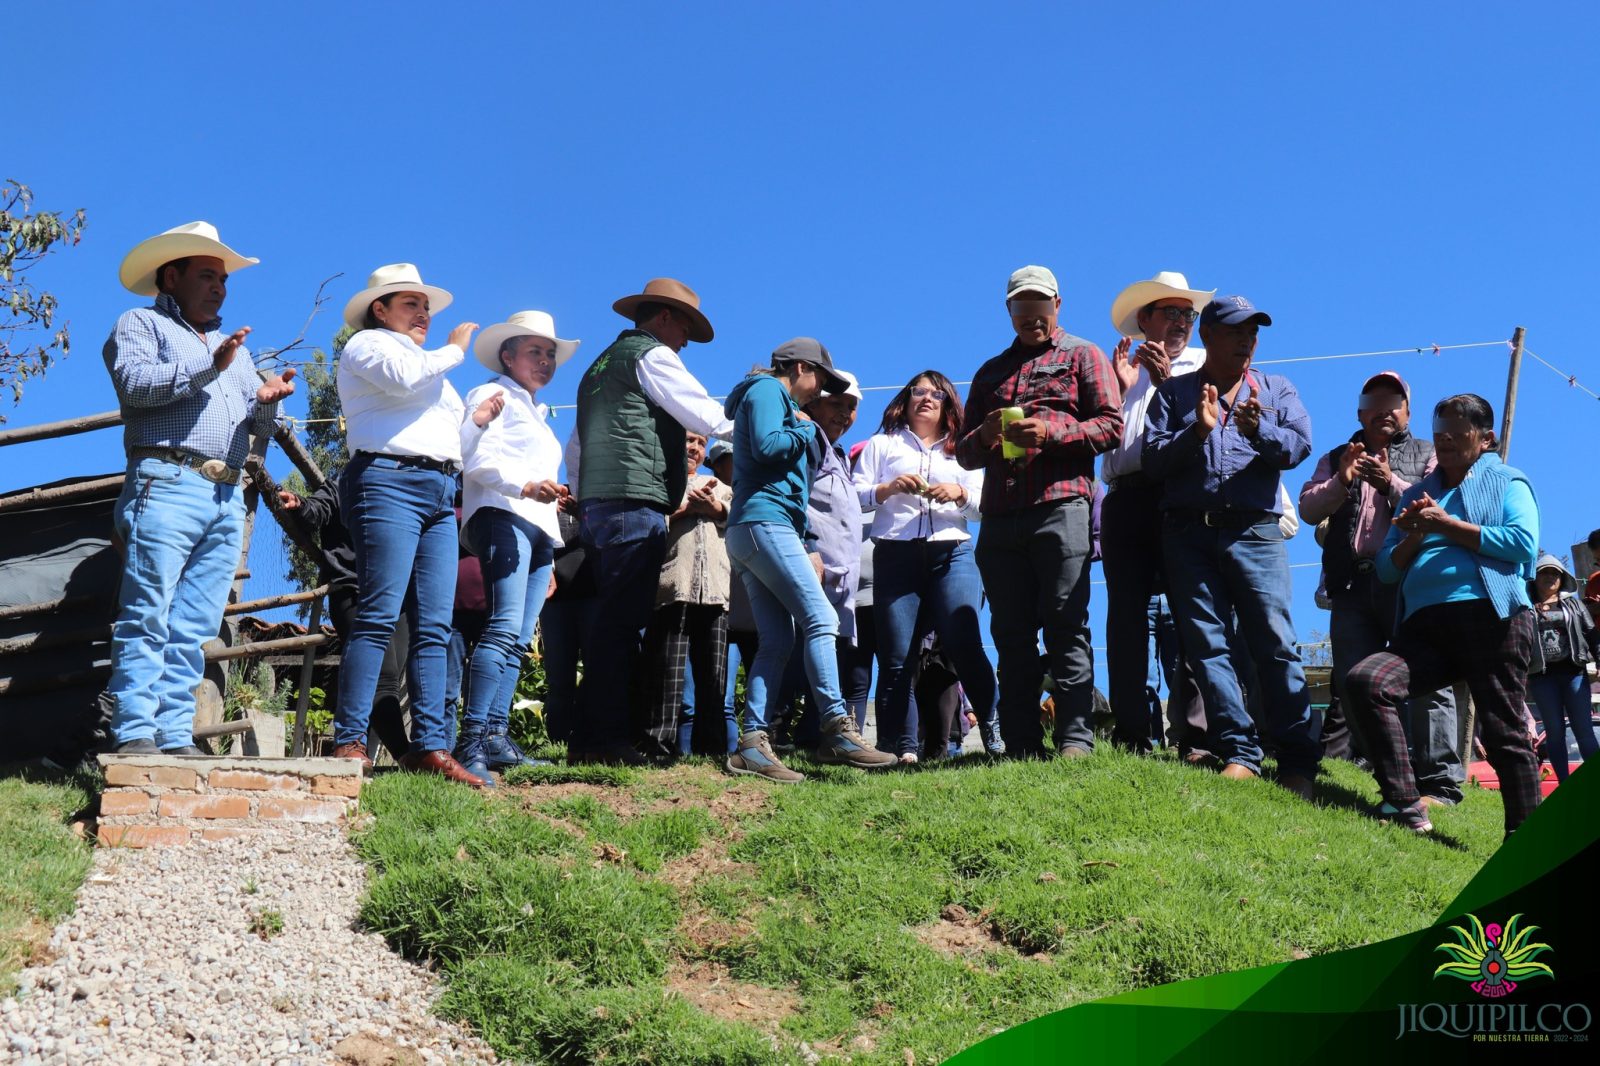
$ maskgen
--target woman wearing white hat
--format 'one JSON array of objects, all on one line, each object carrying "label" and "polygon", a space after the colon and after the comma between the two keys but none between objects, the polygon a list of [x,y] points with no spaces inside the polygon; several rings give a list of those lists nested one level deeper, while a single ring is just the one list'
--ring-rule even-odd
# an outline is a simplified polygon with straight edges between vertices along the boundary
[{"label": "woman wearing white hat", "polygon": [[470,772],[492,782],[488,771],[531,762],[507,735],[509,712],[522,662],[549,587],[555,549],[562,545],[557,508],[569,489],[556,481],[563,449],[546,421],[548,406],[537,401],[537,394],[578,348],[580,341],[558,339],[552,316],[542,311],[524,311],[484,330],[473,345],[475,358],[498,377],[469,391],[465,404],[470,408],[499,394],[505,398],[501,416],[471,442],[464,441],[463,515],[465,544],[482,562],[489,620],[471,656],[470,685],[454,757]]},{"label": "woman wearing white hat", "polygon": [[480,787],[486,782],[462,768],[450,754],[444,708],[445,662],[458,558],[454,500],[464,438],[470,440],[497,414],[503,400],[496,396],[480,404],[470,416],[445,374],[464,360],[466,345],[478,324],[466,322],[454,327],[444,348],[423,350],[432,314],[449,305],[453,297],[445,290],[423,284],[414,264],[380,266],[345,308],[345,322],[357,331],[340,352],[337,381],[351,459],[340,478],[341,505],[355,550],[359,597],[355,618],[344,645],[335,720],[335,756],[368,759],[365,746],[372,703],[385,648],[403,605],[410,614],[412,639],[408,670],[412,707],[411,751],[400,760],[403,767]]}]

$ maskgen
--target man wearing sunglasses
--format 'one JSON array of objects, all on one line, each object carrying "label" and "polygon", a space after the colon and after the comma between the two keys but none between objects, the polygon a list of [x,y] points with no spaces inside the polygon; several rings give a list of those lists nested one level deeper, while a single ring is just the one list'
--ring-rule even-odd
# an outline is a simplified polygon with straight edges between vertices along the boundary
[{"label": "man wearing sunglasses", "polygon": [[[1205,350],[1189,345],[1195,321],[1215,291],[1193,291],[1182,273],[1164,271],[1124,288],[1111,305],[1111,319],[1121,337],[1113,353],[1113,367],[1122,390],[1120,442],[1104,458],[1101,475],[1108,488],[1101,513],[1101,552],[1107,591],[1106,636],[1110,702],[1115,718],[1113,742],[1135,751],[1148,754],[1161,739],[1161,710],[1155,688],[1149,688],[1152,599],[1167,591],[1161,554],[1160,484],[1144,473],[1141,453],[1146,430],[1145,418],[1154,390],[1172,376],[1193,372],[1205,361]],[[1169,692],[1167,708],[1172,740],[1189,761],[1204,761],[1206,720],[1196,686],[1183,665],[1181,649],[1162,649],[1159,658],[1166,670]]]},{"label": "man wearing sunglasses", "polygon": [[1091,496],[1095,456],[1115,446],[1121,436],[1120,392],[1110,363],[1095,345],[1058,328],[1060,300],[1056,276],[1043,266],[1026,266],[1011,274],[1005,298],[1016,340],[979,369],[970,389],[955,455],[962,468],[985,470],[980,510],[983,517],[975,557],[991,607],[991,628],[998,654],[1000,726],[1007,753],[1019,759],[1046,755],[1039,710],[1042,669],[1037,647],[1041,627],[1055,693],[1055,748],[1060,757],[1082,756],[1092,751],[1093,666],[1088,623]]},{"label": "man wearing sunglasses", "polygon": [[[1199,321],[1207,358],[1197,371],[1169,378],[1158,387],[1150,403],[1141,460],[1146,474],[1162,482],[1164,572],[1186,655],[1195,668],[1205,706],[1212,752],[1223,762],[1222,776],[1243,781],[1260,776],[1262,756],[1257,730],[1275,744],[1279,765],[1278,784],[1310,800],[1320,755],[1318,725],[1312,713],[1290,612],[1291,586],[1282,526],[1281,474],[1307,459],[1311,446],[1311,421],[1293,385],[1284,377],[1251,370],[1259,328],[1273,321],[1242,296],[1227,296],[1208,302]],[[1233,646],[1242,642],[1258,674],[1262,722],[1252,722],[1232,656]]]},{"label": "man wearing sunglasses", "polygon": [[[1436,467],[1433,444],[1410,433],[1409,387],[1396,371],[1383,371],[1367,379],[1358,398],[1358,432],[1322,457],[1300,494],[1300,514],[1307,523],[1328,522],[1323,548],[1322,569],[1331,606],[1330,633],[1333,661],[1333,686],[1341,709],[1324,718],[1322,737],[1325,756],[1349,759],[1366,755],[1362,740],[1343,713],[1347,675],[1359,661],[1390,646],[1397,622],[1396,587],[1379,580],[1375,561],[1394,516],[1394,506],[1408,489]],[[1409,702],[1413,768],[1425,805],[1452,805],[1461,800],[1464,773],[1457,745],[1455,704],[1452,689],[1445,688]]]}]

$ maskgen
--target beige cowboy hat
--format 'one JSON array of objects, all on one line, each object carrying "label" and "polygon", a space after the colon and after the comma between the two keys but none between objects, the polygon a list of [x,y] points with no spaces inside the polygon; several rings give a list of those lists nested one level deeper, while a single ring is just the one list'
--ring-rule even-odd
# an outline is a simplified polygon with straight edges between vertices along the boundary
[{"label": "beige cowboy hat", "polygon": [[430,314],[438,314],[454,300],[452,294],[441,288],[423,284],[417,266],[409,263],[397,263],[379,267],[369,277],[368,287],[355,295],[347,303],[344,313],[344,321],[353,329],[360,330],[364,328],[365,316],[373,301],[388,294],[402,292],[420,292],[428,297]]},{"label": "beige cowboy hat", "polygon": [[1125,288],[1114,300],[1111,309],[1111,320],[1120,334],[1133,338],[1144,336],[1137,323],[1138,312],[1149,304],[1161,299],[1180,298],[1190,301],[1197,312],[1202,311],[1217,290],[1203,291],[1191,289],[1184,275],[1178,272],[1162,271],[1149,280],[1139,281]]},{"label": "beige cowboy hat", "polygon": [[119,277],[122,284],[136,295],[157,296],[156,271],[174,260],[192,256],[206,256],[221,259],[226,272],[230,273],[260,263],[257,258],[243,256],[221,242],[216,227],[206,221],[195,221],[174,228],[139,243],[125,257],[119,269]]},{"label": "beige cowboy hat", "polygon": [[693,323],[689,339],[697,343],[707,343],[713,339],[714,331],[708,319],[700,310],[699,296],[685,284],[670,278],[657,278],[648,282],[642,293],[625,297],[613,303],[613,309],[620,315],[632,319],[637,308],[644,303],[661,303],[682,311],[690,317]]},{"label": "beige cowboy hat", "polygon": [[496,374],[504,373],[499,357],[500,346],[509,338],[522,336],[534,336],[554,341],[556,348],[555,362],[558,367],[571,358],[582,342],[576,339],[568,340],[558,338],[553,317],[546,311],[530,310],[515,313],[505,322],[494,324],[481,331],[474,343],[473,353],[480,363]]}]

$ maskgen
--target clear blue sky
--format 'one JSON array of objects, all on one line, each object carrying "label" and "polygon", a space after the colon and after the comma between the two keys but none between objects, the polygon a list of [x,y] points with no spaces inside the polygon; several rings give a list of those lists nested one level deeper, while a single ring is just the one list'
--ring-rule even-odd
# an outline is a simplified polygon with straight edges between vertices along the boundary
[{"label": "clear blue sky", "polygon": [[[1063,325],[1110,350],[1109,304],[1121,287],[1164,268],[1250,298],[1274,316],[1258,359],[1497,340],[1526,325],[1529,348],[1600,390],[1594,347],[1600,232],[1593,200],[1600,136],[1594,66],[1600,11],[1594,4],[1088,5],[952,4],[228,5],[116,6],[71,2],[34,20],[42,44],[16,64],[0,170],[33,186],[43,207],[89,211],[85,241],[35,272],[72,321],[74,351],[5,413],[13,427],[116,406],[99,351],[117,313],[140,302],[116,283],[118,261],[141,238],[200,217],[263,265],[236,274],[224,315],[228,326],[253,325],[255,347],[284,343],[297,332],[320,280],[343,271],[313,337],[326,345],[343,302],[378,264],[410,260],[458,298],[436,325],[436,340],[464,316],[488,324],[522,308],[544,308],[585,345],[543,396],[569,403],[582,368],[623,326],[609,304],[655,275],[678,276],[700,291],[718,338],[686,359],[715,394],[791,335],[815,334],[867,385],[897,385],[927,365],[962,381],[1011,338],[1001,298],[1006,273],[1025,262],[1050,265],[1063,283]],[[1560,553],[1599,523],[1590,448],[1600,404],[1533,362],[1524,371],[1511,459],[1531,474],[1541,499],[1544,546]],[[1503,404],[1505,350],[1289,365],[1311,412],[1319,453],[1351,433],[1359,381],[1392,366],[1412,381],[1423,428],[1433,399],[1467,389]],[[5,451],[0,490],[122,467],[116,430]],[[267,543],[253,560],[252,596],[282,591],[280,549]],[[1294,570],[1301,639],[1327,622],[1311,601],[1316,569]],[[890,393],[870,393],[853,440],[871,431]],[[1308,533],[1289,546],[1293,563],[1318,558]],[[463,392],[482,378],[472,362],[451,376]],[[1285,476],[1296,492],[1311,462]]]}]

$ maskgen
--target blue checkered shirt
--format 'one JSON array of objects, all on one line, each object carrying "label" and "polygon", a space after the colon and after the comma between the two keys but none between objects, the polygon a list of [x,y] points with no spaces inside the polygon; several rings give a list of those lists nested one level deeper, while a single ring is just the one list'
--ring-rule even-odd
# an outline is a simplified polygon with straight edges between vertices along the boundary
[{"label": "blue checkered shirt", "polygon": [[180,449],[203,458],[221,459],[234,469],[243,466],[252,432],[272,430],[278,404],[260,405],[255,395],[262,382],[246,349],[241,345],[226,370],[216,371],[212,356],[226,338],[219,319],[207,324],[203,334],[185,321],[173,296],[161,293],[152,307],[129,310],[122,314],[104,348],[103,356],[117,392],[124,424],[124,446],[131,456],[133,448],[147,446]]}]

